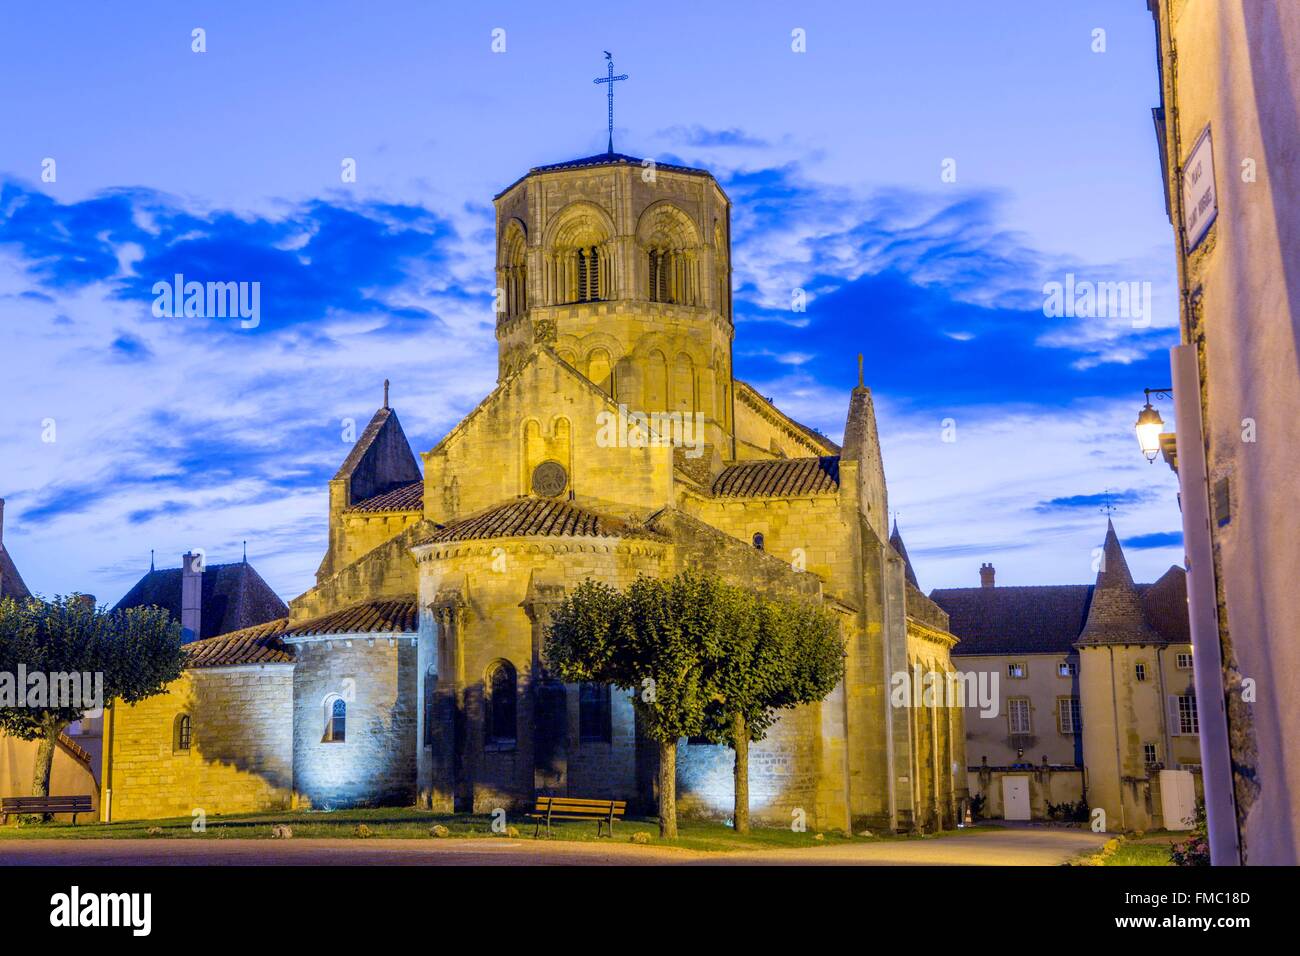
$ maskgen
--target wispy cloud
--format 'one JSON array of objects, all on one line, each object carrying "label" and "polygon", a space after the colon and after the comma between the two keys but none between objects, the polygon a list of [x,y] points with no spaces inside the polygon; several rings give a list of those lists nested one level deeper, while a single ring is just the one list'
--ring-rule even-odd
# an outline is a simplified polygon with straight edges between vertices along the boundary
[{"label": "wispy cloud", "polygon": [[[319,197],[259,214],[204,208],[145,188],[118,190],[63,204],[18,181],[0,187],[0,297],[8,314],[5,400],[0,405],[0,447],[11,514],[6,536],[29,580],[48,590],[94,589],[106,599],[121,593],[146,566],[150,547],[165,556],[201,546],[216,560],[236,554],[243,538],[263,574],[287,598],[306,588],[325,545],[325,483],[346,453],[347,422],[359,432],[380,401],[379,381],[393,379],[393,401],[417,450],[428,448],[494,385],[496,369],[492,314],[492,210],[477,202],[442,212],[412,204]],[[1169,479],[1138,468],[1129,430],[1133,390],[1165,368],[1166,329],[1118,330],[1113,341],[1042,316],[1040,280],[1060,265],[999,226],[999,198],[992,193],[949,197],[888,188],[861,192],[808,180],[800,163],[720,173],[735,203],[736,371],[794,416],[838,439],[860,350],[876,400],[893,505],[926,586],[966,583],[974,558],[999,553],[999,575],[1027,583],[1086,579],[1103,489],[1131,513],[1124,528],[1157,563],[1175,553],[1177,542],[1157,538],[1168,522]],[[255,330],[228,319],[156,318],[150,310],[153,284],[180,274],[191,280],[261,282],[263,319]],[[747,140],[739,130],[711,134],[714,145]],[[941,438],[941,424],[956,422],[956,443]],[[1131,352],[1124,364],[1112,355],[1120,343]]]}]

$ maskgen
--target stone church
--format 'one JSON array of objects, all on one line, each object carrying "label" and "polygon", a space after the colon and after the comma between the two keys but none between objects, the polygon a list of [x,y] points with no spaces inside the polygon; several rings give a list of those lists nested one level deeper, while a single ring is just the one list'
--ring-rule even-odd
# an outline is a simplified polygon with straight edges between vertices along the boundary
[{"label": "stone church", "polygon": [[[731,202],[710,172],[609,153],[533,169],[496,196],[497,386],[432,449],[415,456],[387,396],[329,485],[328,546],[311,589],[291,602],[287,617],[191,643],[189,668],[165,696],[109,710],[105,734],[105,816],[112,819],[270,808],[393,804],[461,811],[519,810],[540,793],[625,798],[647,809],[653,802],[656,748],[640,736],[629,695],[602,685],[566,685],[548,678],[542,659],[549,610],[585,578],[625,587],[639,575],[666,576],[695,567],[773,594],[820,602],[838,615],[846,650],[846,677],[825,701],[787,712],[750,754],[754,819],[786,826],[801,811],[812,828],[951,828],[967,791],[961,708],[889,705],[891,674],[953,670],[948,615],[920,591],[900,539],[889,540],[885,483],[871,392],[859,381],[848,402],[842,447],[793,419],[732,373]],[[730,750],[684,739],[679,754],[679,809],[685,814],[728,817],[732,799]]]}]

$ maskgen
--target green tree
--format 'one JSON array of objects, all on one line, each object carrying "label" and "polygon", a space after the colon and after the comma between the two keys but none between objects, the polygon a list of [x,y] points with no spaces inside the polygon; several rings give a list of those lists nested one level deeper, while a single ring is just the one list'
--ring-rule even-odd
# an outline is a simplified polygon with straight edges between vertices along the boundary
[{"label": "green tree", "polygon": [[727,617],[723,587],[717,580],[688,570],[669,580],[640,577],[623,593],[593,580],[584,582],[551,613],[544,656],[549,670],[562,681],[604,682],[631,692],[643,731],[659,745],[658,803],[660,836],[676,838],[676,759],[679,739],[703,732],[705,706],[713,693],[708,682],[724,649]]},{"label": "green tree", "polygon": [[[0,730],[22,739],[39,741],[33,780],[33,796],[48,796],[52,763],[58,737],[67,726],[93,708],[87,704],[98,689],[101,706],[117,698],[130,704],[162,692],[166,685],[180,676],[185,658],[179,627],[162,608],[148,607],[111,612],[76,594],[46,603],[34,598],[18,601],[12,598],[0,599],[0,675],[11,675],[9,688],[0,687]],[[39,675],[47,690],[40,701],[25,700],[20,707],[15,685],[20,665],[27,675]],[[70,682],[55,675],[82,675],[80,701],[67,698]]]},{"label": "green tree", "polygon": [[715,672],[707,678],[713,692],[706,708],[703,737],[715,743],[724,743],[734,749],[734,829],[740,833],[749,833],[749,744],[763,739],[781,710],[822,700],[831,692],[844,675],[844,647],[833,614],[822,607],[806,601],[765,598],[732,586],[724,586],[730,593],[723,603],[728,624]]}]

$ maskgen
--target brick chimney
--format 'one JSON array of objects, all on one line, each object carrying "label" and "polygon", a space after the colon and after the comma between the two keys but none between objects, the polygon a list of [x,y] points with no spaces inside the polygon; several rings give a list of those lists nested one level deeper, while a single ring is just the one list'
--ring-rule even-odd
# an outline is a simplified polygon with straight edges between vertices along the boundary
[{"label": "brick chimney", "polygon": [[203,564],[203,557],[187,551],[182,557],[182,591],[181,610],[182,642],[187,643],[201,638],[201,603]]},{"label": "brick chimney", "polygon": [[990,563],[983,563],[980,568],[981,587],[986,588],[990,588],[994,587],[995,571],[994,566]]}]

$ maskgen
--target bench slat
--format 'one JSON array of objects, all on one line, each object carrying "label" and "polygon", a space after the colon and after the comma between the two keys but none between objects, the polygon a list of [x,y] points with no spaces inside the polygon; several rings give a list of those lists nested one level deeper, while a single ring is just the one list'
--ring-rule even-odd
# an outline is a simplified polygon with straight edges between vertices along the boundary
[{"label": "bench slat", "polygon": [[71,796],[69,797],[29,797],[1,798],[0,803],[4,808],[16,810],[49,807],[84,807],[88,809],[91,805],[91,796]]}]

